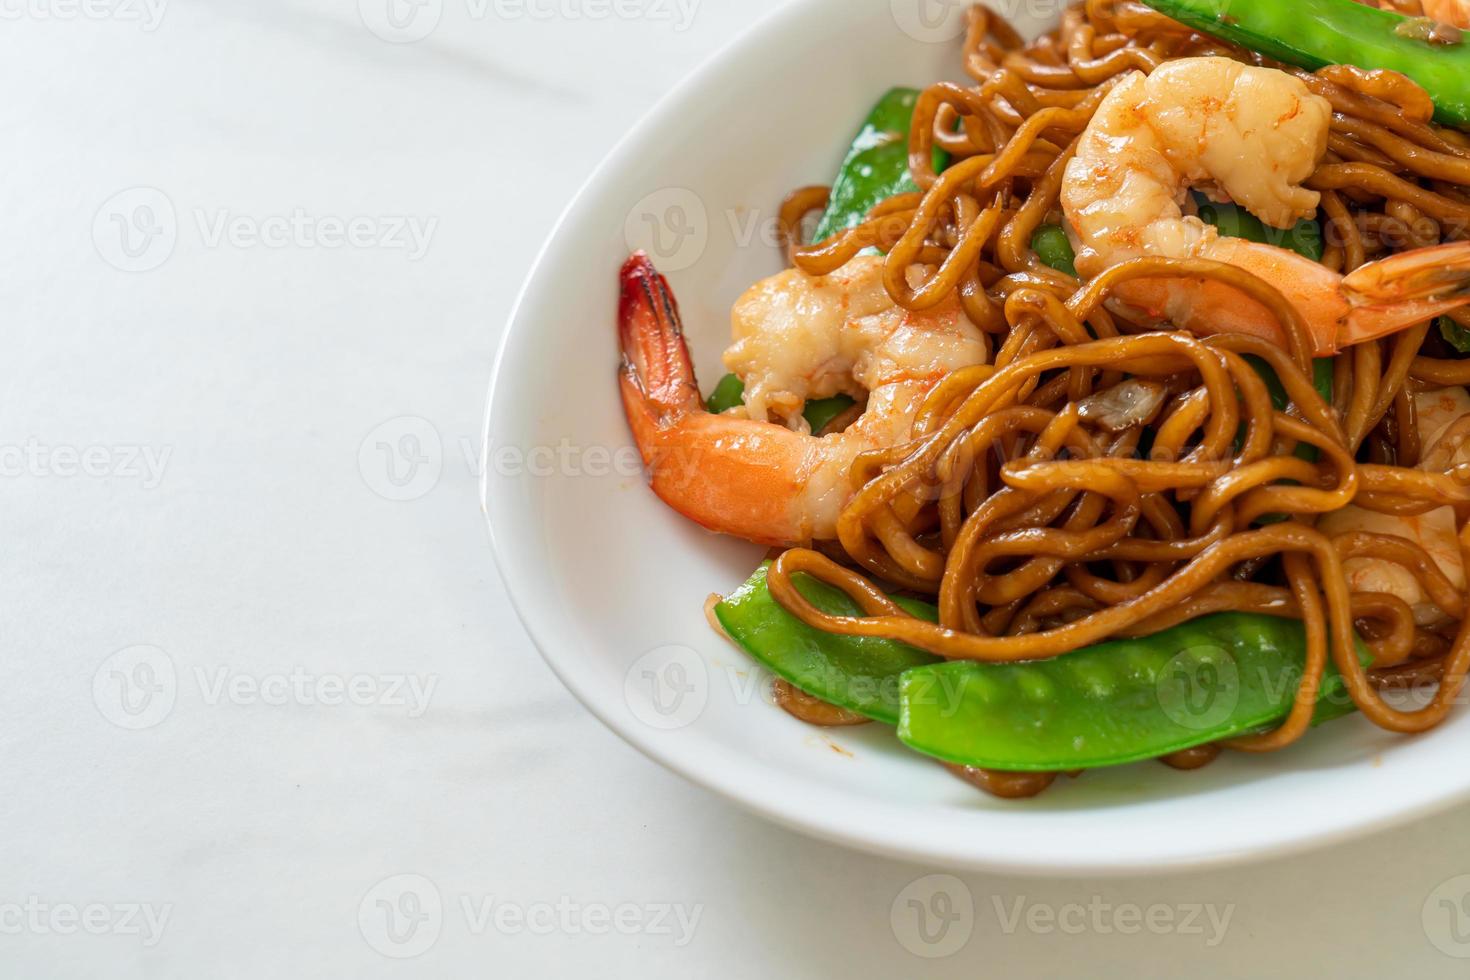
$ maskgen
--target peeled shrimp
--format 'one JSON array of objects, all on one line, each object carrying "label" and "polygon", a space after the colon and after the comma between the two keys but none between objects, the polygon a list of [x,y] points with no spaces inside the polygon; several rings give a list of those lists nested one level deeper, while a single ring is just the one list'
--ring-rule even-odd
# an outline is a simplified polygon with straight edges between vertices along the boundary
[{"label": "peeled shrimp", "polygon": [[[644,254],[636,253],[623,266],[619,329],[624,361],[620,384],[626,415],[657,495],[673,508],[706,528],[774,546],[835,539],[837,518],[853,493],[848,474],[859,453],[903,444],[926,394],[950,371],[985,361],[984,340],[953,300],[921,315],[897,309],[881,287],[881,259],[859,257],[830,276],[812,277],[790,270],[756,285],[734,306],[735,341],[725,360],[747,384],[746,408],[717,416],[705,411],[671,291]],[[802,400],[842,392],[867,397],[864,413],[842,432],[820,437],[767,421],[767,410],[798,427]]]},{"label": "peeled shrimp", "polygon": [[985,360],[984,340],[953,302],[930,315],[913,315],[896,306],[883,284],[884,259],[877,256],[857,256],[830,275],[816,277],[791,269],[757,283],[735,302],[732,312],[733,345],[724,354],[724,365],[745,382],[745,411],[749,418],[778,420],[799,431],[806,430],[801,411],[806,400],[845,394],[858,399],[897,380],[936,382],[952,370]]},{"label": "peeled shrimp", "polygon": [[[1078,254],[1077,269],[1090,279],[1113,265],[1144,256],[1209,259],[1247,270],[1278,289],[1304,317],[1318,356],[1408,327],[1470,303],[1470,243],[1461,242],[1402,253],[1361,268],[1344,277],[1288,249],[1220,236],[1216,229],[1183,210],[1190,187],[1200,189],[1217,201],[1234,201],[1268,224],[1283,229],[1316,212],[1321,195],[1302,186],[1326,151],[1332,107],[1292,75],[1216,56],[1171,61],[1147,76],[1134,72],[1116,85],[1100,105],[1066,170],[1061,199]],[[1230,286],[1208,279],[1143,279],[1121,284],[1115,298],[1156,321],[1167,321],[1198,334],[1239,331],[1284,343],[1280,326],[1266,308]]]},{"label": "peeled shrimp", "polygon": [[[1318,521],[1318,529],[1331,538],[1356,531],[1405,538],[1425,550],[1460,593],[1466,589],[1466,575],[1459,545],[1454,510],[1446,506],[1413,516],[1392,516],[1352,505],[1325,515]],[[1470,461],[1470,442],[1459,446],[1441,445],[1456,422],[1470,413],[1470,395],[1462,386],[1414,393],[1420,443],[1424,448],[1419,469],[1445,470]],[[1395,563],[1373,558],[1355,557],[1347,559],[1343,565],[1351,591],[1387,593],[1406,601],[1420,626],[1436,626],[1449,618],[1428,597],[1411,571]]]},{"label": "peeled shrimp", "polygon": [[1470,28],[1470,0],[1422,0],[1422,5],[1425,16],[1442,23],[1462,28]]}]

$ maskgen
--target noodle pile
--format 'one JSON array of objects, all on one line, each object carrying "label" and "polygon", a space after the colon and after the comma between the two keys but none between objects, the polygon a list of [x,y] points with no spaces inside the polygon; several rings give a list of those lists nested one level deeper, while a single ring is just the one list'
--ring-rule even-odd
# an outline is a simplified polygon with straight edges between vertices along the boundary
[{"label": "noodle pile", "polygon": [[[1306,668],[1291,714],[1275,731],[1233,740],[1226,747],[1249,751],[1279,750],[1306,732],[1328,660],[1341,670],[1354,703],[1372,722],[1396,732],[1421,732],[1447,717],[1470,669],[1467,599],[1420,546],[1401,538],[1358,532],[1330,538],[1314,527],[1319,516],[1350,504],[1395,516],[1453,507],[1458,529],[1470,519],[1470,480],[1448,464],[1421,469],[1413,391],[1470,382],[1470,360],[1451,359],[1431,323],[1346,349],[1334,358],[1332,405],[1313,389],[1310,339],[1294,308],[1268,283],[1220,263],[1156,258],[1129,261],[1084,284],[1043,264],[1029,244],[1042,223],[1059,223],[1062,174],[1094,112],[1117,78],[1176,58],[1212,55],[1288,69],[1333,105],[1329,152],[1306,186],[1321,192],[1327,266],[1344,273],[1393,252],[1470,238],[1470,136],[1435,126],[1426,93],[1401,76],[1340,65],[1307,74],[1193,32],[1132,0],[1089,0],[1064,12],[1059,29],[1027,44],[1002,18],[980,6],[971,11],[964,59],[975,84],[935,83],[917,100],[910,144],[910,170],[919,190],[882,202],[862,224],[819,244],[789,248],[795,266],[812,275],[831,273],[868,246],[886,252],[884,284],[899,306],[923,312],[954,294],[987,339],[987,363],[957,371],[932,390],[905,445],[864,454],[851,474],[856,494],[838,521],[839,546],[788,550],[770,568],[769,584],[778,602],[811,626],[833,633],[894,638],[951,659],[1002,662],[1050,658],[1111,637],[1143,636],[1212,611],[1246,611],[1298,618],[1306,625]],[[1135,324],[1104,304],[1117,284],[1140,278],[1214,279],[1241,289],[1273,312],[1289,339],[1287,350],[1247,335],[1196,337]],[[1396,595],[1350,591],[1343,561],[1366,556],[1410,571],[1449,625],[1426,629]],[[791,584],[798,571],[840,588],[863,608],[863,617],[835,617],[813,608]],[[825,205],[826,188],[802,188],[781,209],[787,241],[795,241],[804,215]],[[1384,700],[1381,689],[1438,680],[1438,689],[1425,708],[1403,711]],[[937,625],[911,617],[885,596],[885,588],[935,597],[941,614]],[[1269,363],[1291,398],[1290,412],[1277,411],[1249,355]],[[1218,751],[1207,747],[1170,762],[1183,769],[1205,763]],[[1353,654],[1355,628],[1375,654],[1368,671]],[[1452,450],[1470,434],[1469,421],[1438,442]],[[938,144],[954,161],[936,174],[932,150]],[[1006,796],[1039,791],[1051,778],[1044,774]]]}]

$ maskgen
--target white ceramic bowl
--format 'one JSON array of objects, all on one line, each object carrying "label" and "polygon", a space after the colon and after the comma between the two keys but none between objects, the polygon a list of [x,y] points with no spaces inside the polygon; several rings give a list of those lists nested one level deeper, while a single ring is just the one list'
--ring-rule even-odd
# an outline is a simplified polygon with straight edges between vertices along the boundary
[{"label": "white ceramic bowl", "polygon": [[[690,343],[706,389],[718,377],[731,303],[745,287],[783,264],[768,235],[777,201],[795,185],[828,182],[869,104],[889,86],[959,77],[957,22],[921,19],[926,0],[804,0],[777,12],[694,73],[618,146],[573,201],[543,250],[519,301],[500,354],[488,413],[485,506],[505,583],[533,640],[570,690],[611,729],[667,767],[780,823],[833,841],[936,865],[1037,873],[1139,873],[1242,861],[1333,842],[1430,812],[1467,795],[1470,771],[1463,763],[1470,712],[1417,739],[1388,736],[1355,716],[1315,732],[1289,751],[1265,756],[1230,754],[1200,772],[1180,773],[1148,763],[1091,773],[1027,802],[990,799],[901,745],[883,725],[825,732],[799,723],[764,699],[755,666],[711,632],[701,612],[708,593],[733,589],[756,566],[763,549],[705,533],[666,508],[626,466],[632,453],[616,386],[616,272],[632,246],[649,248],[680,298]],[[1047,26],[1034,15],[1017,25],[1035,32]]]}]

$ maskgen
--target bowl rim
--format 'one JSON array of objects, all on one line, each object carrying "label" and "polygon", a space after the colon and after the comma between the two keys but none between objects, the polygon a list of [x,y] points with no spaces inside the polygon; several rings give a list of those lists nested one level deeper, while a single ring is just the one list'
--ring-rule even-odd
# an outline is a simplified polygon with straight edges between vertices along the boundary
[{"label": "bowl rim", "polygon": [[[1278,823],[1257,823],[1261,836],[1249,846],[1231,845],[1123,856],[1095,852],[1055,854],[1019,851],[1012,843],[977,834],[962,842],[948,839],[921,844],[887,829],[905,811],[875,802],[867,819],[823,818],[838,805],[851,808],[852,797],[823,787],[815,787],[729,752],[714,765],[644,726],[631,725],[613,708],[618,699],[588,683],[555,633],[555,620],[539,611],[539,600],[520,584],[514,570],[535,558],[515,541],[516,529],[503,513],[497,520],[496,482],[513,480],[481,462],[480,507],[489,530],[491,550],[511,605],[540,655],[564,686],[604,725],[633,748],[674,773],[770,821],[810,836],[868,852],[931,866],[1040,877],[1090,875],[1149,876],[1238,865],[1320,849],[1433,815],[1470,798],[1470,772],[1460,785],[1424,786],[1416,798],[1387,801],[1370,797],[1361,807],[1342,807],[1287,831]],[[766,36],[794,30],[807,18],[815,24],[853,0],[787,0],[718,47],[650,108],[609,150],[567,203],[544,240],[519,291],[496,350],[486,404],[480,458],[485,461],[495,433],[496,403],[507,385],[507,369],[516,340],[525,332],[537,286],[552,266],[553,254],[581,208],[608,174],[618,171],[632,150],[672,119],[680,118],[684,102]],[[801,806],[782,804],[792,797],[777,788],[800,790]],[[752,793],[752,773],[762,788]]]}]

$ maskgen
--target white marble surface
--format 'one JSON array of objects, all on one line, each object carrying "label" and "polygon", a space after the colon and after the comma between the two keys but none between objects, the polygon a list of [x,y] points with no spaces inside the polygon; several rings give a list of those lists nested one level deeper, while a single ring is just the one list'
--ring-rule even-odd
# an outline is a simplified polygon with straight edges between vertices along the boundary
[{"label": "white marble surface", "polygon": [[[768,827],[643,760],[585,714],[541,664],[502,595],[476,504],[474,449],[493,350],[519,283],[567,196],[621,132],[707,53],[775,4],[775,0],[707,0],[697,3],[442,0],[438,27],[418,43],[388,44],[366,28],[355,0],[3,0],[0,50],[5,337],[0,376],[0,576],[6,598],[0,638],[0,972],[10,977],[393,976],[824,977],[967,976],[1464,976],[1449,906],[1470,870],[1470,813],[1462,809],[1395,833],[1275,864],[1151,880],[1032,881],[965,874],[943,886],[974,909],[934,946],[915,940],[906,885],[935,871],[852,853]],[[1230,919],[1218,944],[1209,920],[1157,934],[1133,921],[1157,904],[1180,926],[1196,903]],[[411,451],[418,436],[419,481],[394,486],[377,443]],[[404,914],[421,898],[418,931],[387,932],[383,900]]]}]

